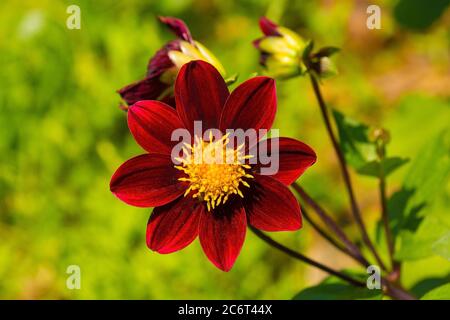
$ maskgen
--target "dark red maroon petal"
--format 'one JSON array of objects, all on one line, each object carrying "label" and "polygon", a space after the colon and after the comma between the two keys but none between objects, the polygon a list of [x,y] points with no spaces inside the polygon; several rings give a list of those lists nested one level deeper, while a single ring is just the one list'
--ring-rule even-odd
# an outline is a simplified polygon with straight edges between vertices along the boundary
[{"label": "dark red maroon petal", "polygon": [[176,80],[175,87],[175,95],[177,110],[180,118],[186,127],[192,131],[194,126],[194,121],[202,121],[202,126],[204,130],[211,128],[218,128],[219,121],[222,110],[229,93],[226,83],[218,71],[210,64],[199,60],[198,60],[185,64],[181,69]]},{"label": "dark red maroon petal", "polygon": [[[262,129],[269,130],[273,123],[276,112],[276,91],[274,79],[268,77],[258,76],[246,81],[240,85],[232,92],[227,100],[221,116],[220,127],[222,131],[229,129],[241,129],[245,131],[249,129],[253,129],[257,130]],[[250,144],[256,143],[256,141],[252,141]]]},{"label": "dark red maroon petal", "polygon": [[229,271],[232,267],[236,259],[239,254],[245,239],[246,229],[246,217],[244,209],[239,201],[233,201],[224,205],[220,205],[211,212],[205,210],[201,217],[199,235],[201,245],[207,257],[215,266],[224,271]]},{"label": "dark red maroon petal", "polygon": [[260,42],[265,38],[259,38],[253,41],[253,46],[259,50],[260,50],[259,64],[265,67],[266,67],[266,62],[267,60],[271,55],[272,54],[262,51],[260,47]]},{"label": "dark red maroon petal", "polygon": [[267,36],[280,36],[280,33],[277,31],[278,25],[273,22],[267,18],[265,17],[261,17],[259,21],[260,28],[263,33]]},{"label": "dark red maroon petal", "polygon": [[182,197],[163,206],[155,208],[148,222],[147,227],[146,238],[147,246],[152,250],[164,254],[171,253],[182,249],[187,246],[197,237],[200,218],[205,206],[197,200],[189,196],[187,197]]},{"label": "dark red maroon petal", "polygon": [[165,17],[159,16],[161,17],[158,17],[161,22],[169,27],[174,34],[178,37],[184,40],[192,43],[193,41],[191,34],[187,26],[181,19],[170,17]]},{"label": "dark red maroon petal", "polygon": [[259,62],[261,66],[266,67],[266,64],[267,60],[270,56],[270,54],[265,52],[261,52],[260,55]]},{"label": "dark red maroon petal", "polygon": [[169,85],[163,83],[156,77],[149,77],[129,85],[117,91],[126,102],[129,105],[133,104],[141,100],[157,100],[169,87]]},{"label": "dark red maroon petal", "polygon": [[259,38],[254,40],[253,41],[252,43],[255,48],[259,49],[260,42],[265,38]]},{"label": "dark red maroon petal", "polygon": [[159,50],[156,53],[149,61],[147,68],[147,75],[145,79],[138,81],[123,88],[117,91],[127,103],[129,105],[133,104],[141,100],[160,100],[165,102],[171,106],[175,106],[173,99],[173,92],[170,90],[171,84],[160,81],[160,76],[165,72],[174,67],[174,66],[167,53],[172,50],[180,50],[179,44],[180,40],[174,40],[169,42]]},{"label": "dark red maroon petal", "polygon": [[160,101],[170,106],[175,108],[175,100],[174,96],[170,95],[167,95],[167,96],[161,99]]},{"label": "dark red maroon petal", "polygon": [[[250,152],[257,159],[261,161],[263,156],[265,156],[272,161],[276,161],[275,158],[278,153],[278,171],[274,174],[268,174],[273,178],[281,182],[286,185],[290,185],[300,177],[304,172],[308,168],[316,162],[316,155],[313,149],[307,145],[295,139],[281,137],[277,139],[268,139],[260,141]],[[270,168],[273,163],[268,163],[265,161],[264,165],[260,162],[253,166],[257,173],[261,173],[261,169],[266,168],[266,169]]]},{"label": "dark red maroon petal", "polygon": [[136,141],[149,153],[159,153],[170,154],[173,147],[179,142],[175,141],[171,141],[171,136],[174,131],[175,130],[183,127],[176,111],[168,105],[158,101],[150,101],[140,101],[129,107],[128,114],[128,126]]},{"label": "dark red maroon petal", "polygon": [[251,189],[244,197],[244,205],[247,215],[249,224],[260,230],[267,231],[291,231],[300,229],[302,225],[301,213],[299,204],[292,192],[284,185],[280,182],[267,176],[255,175],[255,179],[250,181]]},{"label": "dark red maroon petal", "polygon": [[183,176],[180,170],[174,168],[170,155],[156,154],[145,154],[133,158],[127,161],[118,168],[111,179],[110,186],[110,190],[120,199],[128,204],[140,207],[154,207],[163,205],[172,201],[185,192],[186,188],[186,184],[177,180]]},{"label": "dark red maroon petal", "polygon": [[168,54],[169,51],[180,51],[180,47],[179,44],[180,40],[174,40],[169,42],[159,50],[155,54],[148,62],[147,71],[147,77],[154,77],[159,76],[167,70],[175,66],[172,61],[169,57]]}]

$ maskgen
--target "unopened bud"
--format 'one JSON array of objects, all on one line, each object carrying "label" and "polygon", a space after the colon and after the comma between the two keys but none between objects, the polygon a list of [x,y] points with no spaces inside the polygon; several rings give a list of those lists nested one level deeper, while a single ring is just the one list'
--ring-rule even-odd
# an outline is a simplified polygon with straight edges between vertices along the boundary
[{"label": "unopened bud", "polygon": [[173,50],[168,52],[168,55],[173,64],[179,69],[185,64],[193,60],[195,60],[195,57],[182,52]]},{"label": "unopened bud", "polygon": [[370,135],[370,139],[374,142],[378,142],[381,143],[385,145],[389,143],[390,141],[390,134],[388,130],[381,128],[375,128],[371,131]]},{"label": "unopened bud", "polygon": [[285,54],[294,57],[298,55],[297,50],[293,47],[291,47],[285,39],[281,37],[275,36],[270,36],[263,39],[259,42],[259,48],[264,52],[271,54]]},{"label": "unopened bud", "polygon": [[204,59],[206,61],[213,65],[219,72],[222,76],[226,76],[226,72],[225,69],[217,57],[215,57],[213,53],[202,44],[200,42],[196,41],[195,40],[195,44],[197,48],[201,55]]},{"label": "unopened bud", "polygon": [[287,28],[281,26],[277,28],[278,31],[285,40],[287,44],[298,51],[302,50],[305,46],[305,42],[298,34]]},{"label": "unopened bud", "polygon": [[260,25],[262,20],[262,29],[264,36],[254,41],[254,45],[261,51],[261,58],[260,63],[265,66],[269,74],[274,77],[281,78],[288,78],[303,74],[306,69],[303,63],[302,58],[303,51],[305,46],[305,42],[298,34],[291,30],[277,25],[266,18],[262,18]]},{"label": "unopened bud", "polygon": [[[202,60],[207,62],[214,66],[224,77],[225,73],[225,69],[216,57],[204,46],[200,43],[196,41],[192,44],[186,41],[181,40],[179,43],[180,51],[176,50],[172,50],[167,53],[170,59],[175,66],[177,70],[180,70],[183,65],[191,61],[196,60]],[[172,77],[172,74],[167,77]]]}]

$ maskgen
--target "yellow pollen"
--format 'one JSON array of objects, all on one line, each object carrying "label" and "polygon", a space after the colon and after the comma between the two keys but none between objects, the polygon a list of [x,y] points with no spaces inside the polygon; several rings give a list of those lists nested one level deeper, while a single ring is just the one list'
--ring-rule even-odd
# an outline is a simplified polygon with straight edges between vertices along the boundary
[{"label": "yellow pollen", "polygon": [[207,207],[209,211],[221,204],[225,204],[231,195],[236,194],[243,198],[244,196],[240,188],[241,186],[250,187],[249,183],[243,179],[253,179],[252,175],[246,172],[251,167],[245,164],[245,160],[251,158],[251,155],[245,155],[243,149],[243,144],[239,146],[235,149],[228,147],[229,139],[227,134],[217,141],[213,141],[212,133],[210,131],[209,141],[204,141],[196,136],[193,145],[185,144],[182,158],[175,158],[181,164],[174,167],[185,173],[187,177],[179,178],[180,181],[189,182],[189,186],[184,195],[187,196],[192,192],[192,197],[206,202]]}]

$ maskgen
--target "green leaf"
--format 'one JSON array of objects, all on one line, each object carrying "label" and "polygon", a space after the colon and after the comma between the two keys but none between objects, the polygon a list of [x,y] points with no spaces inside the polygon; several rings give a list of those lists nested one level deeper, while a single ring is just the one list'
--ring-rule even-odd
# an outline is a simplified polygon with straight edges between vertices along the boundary
[{"label": "green leaf", "polygon": [[[323,280],[319,285],[307,288],[298,293],[293,299],[296,300],[381,300],[383,295],[381,290],[364,288],[358,288],[349,284],[346,282],[334,276],[330,276]],[[368,276],[364,275],[355,276],[355,273],[345,272],[363,280]]]},{"label": "green leaf", "polygon": [[337,110],[333,110],[333,115],[336,122],[341,147],[347,162],[349,165],[357,170],[363,167],[369,162],[376,160],[377,158],[375,145],[370,141],[368,136],[369,132],[369,127],[354,120],[346,116]]},{"label": "green leaf", "polygon": [[406,158],[396,157],[391,157],[381,160],[383,161],[374,160],[367,163],[361,167],[357,169],[357,172],[362,175],[372,176],[375,177],[379,177],[381,172],[383,171],[385,176],[386,177],[409,161],[410,160]]},{"label": "green leaf", "polygon": [[311,60],[310,62],[311,57],[310,56],[314,46],[314,42],[311,40],[309,40],[303,50],[302,57],[303,62],[308,69],[310,66]]},{"label": "green leaf", "polygon": [[[450,283],[450,274],[444,275],[435,269],[441,269],[438,264],[435,267],[431,265],[431,268],[425,268],[424,274],[420,275],[417,282],[410,288],[410,292],[414,294],[417,297],[421,297],[430,291],[442,285]],[[437,259],[428,259],[428,261],[434,261]],[[422,265],[416,267],[423,269]],[[416,262],[413,264],[419,264],[422,262]],[[410,266],[406,267],[410,269]],[[430,263],[433,264],[433,262]]]},{"label": "green leaf", "polygon": [[[415,260],[425,258],[435,254],[436,247],[435,246],[438,242],[438,251],[440,248],[439,243],[450,231],[450,226],[444,224],[440,218],[431,215],[426,217],[415,232],[407,230],[402,231],[399,238],[400,246],[399,250],[395,254],[396,259],[403,261],[406,260]],[[447,240],[446,239],[448,245],[448,238]]]},{"label": "green leaf", "polygon": [[433,206],[435,199],[444,193],[447,180],[450,173],[449,142],[450,138],[449,134],[450,130],[439,134],[422,148],[412,163],[406,176],[401,190],[393,194],[388,201],[388,210],[394,233],[398,234],[402,231],[407,230],[413,232],[417,230],[427,212],[433,214]]},{"label": "green leaf", "polygon": [[396,254],[396,258],[400,260],[413,260],[425,258],[437,254],[449,260],[450,242],[450,220],[448,215],[439,215],[434,213],[433,206],[437,197],[444,194],[447,178],[450,172],[448,131],[440,134],[422,149],[412,165],[406,177],[402,190],[393,195],[388,203],[388,209],[394,229],[394,234],[399,234],[399,249]]},{"label": "green leaf", "polygon": [[432,290],[424,295],[421,299],[422,300],[450,300],[450,283],[448,283]]},{"label": "green leaf", "polygon": [[416,198],[416,202],[425,202],[444,190],[445,183],[450,172],[450,143],[450,130],[440,134],[425,145],[419,153],[412,165],[405,179],[404,185],[406,189],[415,189],[420,190]]},{"label": "green leaf", "polygon": [[336,47],[329,46],[319,49],[314,55],[314,57],[320,58],[325,57],[329,57],[336,53],[340,51],[340,48]]},{"label": "green leaf", "polygon": [[431,26],[445,11],[450,2],[446,0],[422,1],[424,0],[400,0],[394,8],[394,18],[402,25],[407,28],[415,30],[423,30]]},{"label": "green leaf", "polygon": [[445,234],[432,245],[432,250],[437,254],[450,261],[450,231]]},{"label": "green leaf", "polygon": [[369,140],[369,127],[366,125],[349,118],[337,111],[333,109],[333,115],[335,119],[338,131],[340,144],[345,157],[348,164],[356,170],[360,174],[379,178],[383,171],[385,176],[387,176],[403,165],[408,162],[408,159],[399,157],[389,157],[380,161],[377,155],[375,143]]},{"label": "green leaf", "polygon": [[225,79],[225,83],[229,86],[233,84],[238,80],[239,75],[240,74],[236,73],[230,76]]}]

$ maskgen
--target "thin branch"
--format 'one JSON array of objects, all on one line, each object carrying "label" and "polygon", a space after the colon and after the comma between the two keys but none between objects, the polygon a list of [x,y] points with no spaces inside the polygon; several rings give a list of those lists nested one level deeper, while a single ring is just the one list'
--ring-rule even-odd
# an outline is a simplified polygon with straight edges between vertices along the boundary
[{"label": "thin branch", "polygon": [[360,250],[346,235],[336,222],[332,219],[320,205],[312,199],[306,191],[299,185],[299,184],[295,183],[291,185],[294,189],[303,200],[306,203],[313,209],[325,224],[342,242],[352,257],[363,265],[367,266],[371,264],[365,259]]},{"label": "thin branch", "polygon": [[366,283],[355,279],[339,271],[335,270],[301,254],[281,244],[274,240],[269,236],[254,227],[250,227],[254,234],[267,243],[271,246],[287,254],[291,257],[304,262],[317,268],[321,270],[337,277],[355,286],[360,287],[365,287]]},{"label": "thin branch", "polygon": [[386,236],[387,240],[389,254],[391,261],[392,262],[393,262],[394,250],[394,244],[392,234],[390,229],[388,213],[387,209],[386,192],[386,186],[384,174],[381,174],[379,181],[379,188],[381,204],[382,212],[382,218]]},{"label": "thin branch", "polygon": [[344,246],[339,243],[317,224],[311,217],[306,209],[302,206],[301,212],[302,211],[303,216],[318,234],[319,234],[338,250],[348,255],[353,258],[352,253]]},{"label": "thin branch", "polygon": [[[291,257],[300,261],[304,262],[321,270],[337,277],[345,281],[354,286],[359,287],[366,287],[367,285],[365,282],[355,279],[342,272],[333,269],[325,265],[303,255],[281,244],[273,239],[269,236],[257,229],[251,226],[249,226],[253,233],[271,246],[285,253]],[[395,299],[404,300],[414,300],[417,299],[400,286],[397,286],[386,279],[382,278],[381,280],[385,294]]]},{"label": "thin branch", "polygon": [[352,213],[362,236],[364,242],[372,253],[382,269],[386,270],[386,266],[381,259],[368,235],[360,210],[355,197],[350,177],[344,156],[341,150],[337,140],[334,134],[328,113],[328,110],[320,90],[319,85],[314,75],[310,74],[311,81],[325,124],[329,136],[339,161],[339,163],[347,190],[352,209]]},{"label": "thin branch", "polygon": [[394,284],[390,282],[383,278],[382,281],[383,287],[384,285],[384,290],[385,294],[395,299],[400,300],[417,300],[417,298],[400,286]]},{"label": "thin branch", "polygon": [[392,275],[393,280],[397,280],[400,276],[400,264],[396,261],[394,257],[395,245],[394,239],[389,222],[389,218],[387,205],[386,188],[386,180],[383,169],[381,169],[379,183],[379,189],[381,205],[382,214],[382,218],[388,249],[390,260],[392,267],[392,272],[391,277]]}]

